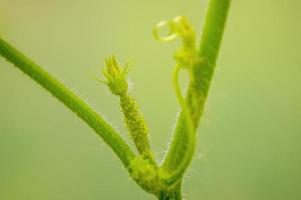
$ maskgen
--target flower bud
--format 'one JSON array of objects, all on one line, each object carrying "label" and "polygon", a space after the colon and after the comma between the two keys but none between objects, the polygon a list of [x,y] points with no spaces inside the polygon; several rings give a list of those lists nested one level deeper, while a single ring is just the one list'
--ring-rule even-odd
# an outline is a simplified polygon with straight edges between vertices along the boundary
[{"label": "flower bud", "polygon": [[107,84],[111,92],[116,95],[120,95],[119,96],[125,93],[127,93],[128,87],[127,77],[128,71],[128,65],[127,65],[123,68],[119,65],[115,57],[116,56],[113,56],[106,59],[106,65],[103,71],[103,73],[106,79],[105,83]]}]

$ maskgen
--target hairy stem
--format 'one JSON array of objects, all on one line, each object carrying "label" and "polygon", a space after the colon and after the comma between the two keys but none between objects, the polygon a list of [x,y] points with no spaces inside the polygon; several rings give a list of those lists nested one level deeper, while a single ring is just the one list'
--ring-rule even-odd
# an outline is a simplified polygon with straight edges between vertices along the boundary
[{"label": "hairy stem", "polygon": [[[205,103],[207,97],[210,84],[217,58],[220,45],[224,30],[225,23],[227,18],[227,15],[231,0],[210,0],[205,21],[201,38],[201,42],[198,53],[201,62],[193,66],[194,81],[190,83],[186,97],[186,101],[190,108],[195,129],[197,128],[199,120],[203,112]],[[177,123],[173,140],[162,166],[165,171],[173,171],[181,162],[183,157],[186,153],[187,149],[189,149],[187,145],[188,143],[186,135],[187,130],[184,113],[182,111]]]},{"label": "hairy stem", "polygon": [[177,182],[176,188],[175,186],[174,190],[167,192],[165,192],[159,195],[158,199],[161,200],[182,200],[181,183],[182,185],[181,180],[178,184]]},{"label": "hairy stem", "polygon": [[81,99],[71,91],[64,85],[36,64],[26,57],[24,55],[9,44],[0,38],[0,54],[22,71],[38,83],[71,110],[78,115],[78,117],[82,119],[110,146],[120,159],[127,168],[135,156],[133,152],[123,139],[119,135],[109,124],[90,107]]}]

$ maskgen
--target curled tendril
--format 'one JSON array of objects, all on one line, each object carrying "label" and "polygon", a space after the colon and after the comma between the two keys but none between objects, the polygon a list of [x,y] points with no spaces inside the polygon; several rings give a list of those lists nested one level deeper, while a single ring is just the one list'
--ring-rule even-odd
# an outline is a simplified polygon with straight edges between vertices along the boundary
[{"label": "curled tendril", "polygon": [[[185,16],[178,16],[171,20],[160,21],[155,27],[153,31],[153,34],[156,39],[162,42],[167,42],[175,40],[178,37],[182,38],[183,42],[183,47],[186,48],[195,48],[195,33],[193,28],[190,24]],[[168,29],[168,33],[166,36],[162,36],[162,34],[160,34],[160,29],[164,28],[165,27],[169,28]]]},{"label": "curled tendril", "polygon": [[[172,41],[179,37],[180,38],[182,39],[182,45],[180,49],[175,52],[174,57],[176,60],[180,68],[184,68],[189,69],[190,77],[193,82],[192,70],[192,66],[200,60],[197,53],[195,34],[194,28],[192,26],[189,22],[186,17],[182,16],[178,16],[171,20],[162,21],[158,23],[155,27],[153,31],[154,37],[158,40],[162,42],[167,42]],[[165,37],[160,34],[160,29],[164,28],[165,27],[169,28],[168,33]]]},{"label": "curled tendril", "polygon": [[[153,31],[154,37],[158,40],[162,42],[168,42],[173,40],[177,38],[178,37],[178,33],[176,29],[175,23],[172,21],[160,21],[155,27]],[[169,30],[169,31],[168,35],[164,36],[161,35],[159,30],[166,26],[168,26]]]},{"label": "curled tendril", "polygon": [[[181,163],[171,172],[162,172],[161,177],[164,182],[169,185],[174,183],[181,178],[187,167],[192,159],[195,147],[195,129],[190,111],[186,101],[182,94],[178,78],[181,69],[187,69],[189,74],[190,81],[194,82],[193,71],[193,65],[199,60],[198,58],[196,46],[195,41],[195,32],[193,28],[189,23],[187,19],[183,16],[178,16],[172,20],[166,21],[162,21],[158,23],[153,32],[156,39],[163,42],[168,42],[173,40],[179,37],[182,39],[182,46],[179,50],[175,52],[174,58],[175,58],[177,62],[173,75],[173,83],[175,91],[177,98],[182,110],[184,117],[186,128],[187,146],[187,150],[183,156]],[[159,35],[159,30],[167,26],[169,29],[169,33],[165,36]]]},{"label": "curled tendril", "polygon": [[183,157],[182,161],[181,162],[173,172],[169,173],[163,173],[161,177],[164,182],[169,185],[171,185],[176,182],[179,178],[181,178],[189,164],[192,159],[195,148],[195,141],[196,143],[195,134],[195,129],[190,111],[186,101],[182,94],[178,78],[181,67],[177,65],[174,71],[173,76],[173,83],[176,95],[179,103],[183,112],[186,126],[187,130],[186,134],[187,138],[188,148],[186,153]]}]

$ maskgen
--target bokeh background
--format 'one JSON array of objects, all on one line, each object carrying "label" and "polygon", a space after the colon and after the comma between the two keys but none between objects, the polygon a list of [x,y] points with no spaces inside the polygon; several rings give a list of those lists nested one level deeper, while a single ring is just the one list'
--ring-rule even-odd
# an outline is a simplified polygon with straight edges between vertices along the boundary
[{"label": "bokeh background", "polygon": [[[301,199],[301,64],[301,0],[253,0],[251,1],[233,1],[225,34],[205,113],[198,131],[198,146],[195,158],[185,177],[184,184],[185,198],[193,200],[297,200]],[[123,64],[129,60],[134,62],[134,67],[130,73],[132,85],[131,92],[136,98],[149,124],[152,144],[158,160],[162,158],[175,124],[178,107],[171,83],[171,75],[174,63],[172,55],[179,43],[161,44],[154,40],[151,33],[153,27],[159,20],[172,18],[180,14],[186,15],[196,27],[198,33],[200,33],[207,1],[203,0],[156,0],[150,1],[130,0],[0,0],[0,35],[7,40],[74,90],[99,112],[127,139],[116,97],[112,96],[106,87],[91,79],[95,75],[100,76],[105,58],[115,53]],[[126,200],[143,199],[150,200],[155,198],[143,192],[129,177],[125,169],[111,151],[93,131],[47,92],[2,58],[0,60],[0,200],[78,200],[121,199]]]}]

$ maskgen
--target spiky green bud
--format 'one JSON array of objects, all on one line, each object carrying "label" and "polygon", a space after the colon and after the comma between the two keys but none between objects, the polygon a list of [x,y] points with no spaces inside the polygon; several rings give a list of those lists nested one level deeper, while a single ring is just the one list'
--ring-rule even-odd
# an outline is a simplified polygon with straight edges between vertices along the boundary
[{"label": "spiky green bud", "polygon": [[129,70],[129,66],[128,64],[123,68],[119,65],[114,55],[105,60],[106,61],[106,65],[104,69],[103,70],[103,75],[105,76],[106,80],[104,81],[108,86],[111,92],[116,95],[120,95],[126,93],[128,89],[127,75]]}]

